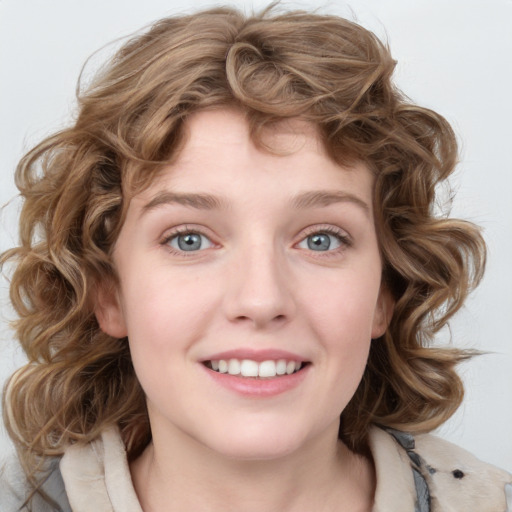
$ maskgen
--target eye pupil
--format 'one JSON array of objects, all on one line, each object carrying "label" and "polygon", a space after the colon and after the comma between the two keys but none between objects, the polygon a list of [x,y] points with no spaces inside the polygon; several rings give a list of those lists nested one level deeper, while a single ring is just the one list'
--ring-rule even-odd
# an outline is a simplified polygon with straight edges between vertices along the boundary
[{"label": "eye pupil", "polygon": [[180,235],[178,238],[178,245],[181,250],[187,251],[196,250],[200,249],[201,245],[201,235],[194,233],[187,233],[189,234]]},{"label": "eye pupil", "polygon": [[331,243],[329,235],[324,233],[318,233],[308,237],[308,248],[312,250],[318,251],[329,250]]}]

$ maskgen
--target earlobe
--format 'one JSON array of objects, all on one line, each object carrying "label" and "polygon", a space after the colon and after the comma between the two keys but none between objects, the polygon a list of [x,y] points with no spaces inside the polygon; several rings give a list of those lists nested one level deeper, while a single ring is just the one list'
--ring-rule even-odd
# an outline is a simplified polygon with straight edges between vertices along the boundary
[{"label": "earlobe", "polygon": [[97,287],[95,297],[94,312],[99,325],[102,331],[111,336],[117,338],[122,338],[127,336],[127,330],[122,309],[117,290],[115,285],[111,284],[107,286],[103,284]]},{"label": "earlobe", "polygon": [[372,328],[371,338],[374,339],[381,337],[386,331],[391,321],[394,310],[395,302],[389,290],[384,286],[382,286],[379,295],[375,311]]}]

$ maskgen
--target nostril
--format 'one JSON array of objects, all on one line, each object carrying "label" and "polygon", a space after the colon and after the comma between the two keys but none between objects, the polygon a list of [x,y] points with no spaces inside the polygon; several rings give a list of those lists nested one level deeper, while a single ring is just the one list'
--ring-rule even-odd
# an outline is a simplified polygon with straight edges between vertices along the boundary
[{"label": "nostril", "polygon": [[[248,315],[240,315],[235,318],[236,321],[241,322],[245,322],[249,321],[251,322],[255,321]],[[272,318],[272,321],[275,321],[282,322],[286,320],[287,316],[283,314],[279,314]],[[260,323],[261,319],[255,315],[255,319],[257,323]]]}]

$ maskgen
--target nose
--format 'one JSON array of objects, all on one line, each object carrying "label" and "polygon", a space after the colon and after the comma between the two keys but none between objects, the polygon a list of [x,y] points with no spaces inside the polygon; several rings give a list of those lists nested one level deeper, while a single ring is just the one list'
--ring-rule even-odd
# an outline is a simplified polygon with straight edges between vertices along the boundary
[{"label": "nose", "polygon": [[257,329],[273,328],[288,323],[295,313],[296,307],[292,291],[292,281],[286,265],[285,256],[277,251],[270,244],[264,246],[260,244],[238,254],[230,267],[228,281],[224,298],[224,311],[230,322],[245,323]]}]

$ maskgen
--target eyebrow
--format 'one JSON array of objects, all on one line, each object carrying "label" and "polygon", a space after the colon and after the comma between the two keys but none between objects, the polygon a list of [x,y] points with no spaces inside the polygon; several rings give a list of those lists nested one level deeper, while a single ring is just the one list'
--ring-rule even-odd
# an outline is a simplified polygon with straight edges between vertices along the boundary
[{"label": "eyebrow", "polygon": [[[201,210],[212,210],[226,208],[229,202],[218,196],[200,193],[181,193],[166,191],[162,191],[155,195],[148,203],[143,206],[141,215],[162,205],[173,204],[179,204]],[[299,194],[293,197],[291,203],[293,208],[298,209],[306,209],[318,207],[325,207],[337,203],[347,202],[352,203],[359,207],[368,215],[371,209],[367,203],[355,195],[350,193],[339,191],[319,190],[317,191],[310,191]]]},{"label": "eyebrow", "polygon": [[312,191],[303,193],[298,195],[293,198],[292,203],[293,207],[297,209],[303,209],[328,206],[335,203],[346,202],[352,203],[361,208],[366,214],[370,214],[370,206],[364,201],[355,195],[350,193],[340,191],[320,190],[318,191]]},{"label": "eyebrow", "polygon": [[220,198],[209,194],[187,193],[179,193],[167,191],[163,191],[155,195],[142,209],[142,214],[143,214],[162,205],[171,204],[179,204],[201,210],[210,210],[219,209],[225,206],[226,202]]}]

